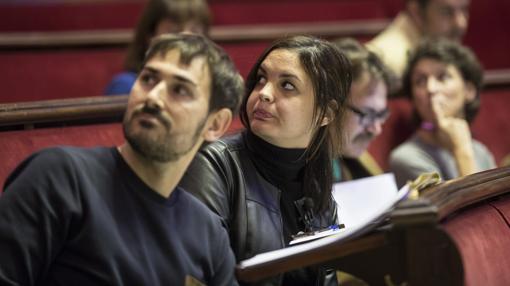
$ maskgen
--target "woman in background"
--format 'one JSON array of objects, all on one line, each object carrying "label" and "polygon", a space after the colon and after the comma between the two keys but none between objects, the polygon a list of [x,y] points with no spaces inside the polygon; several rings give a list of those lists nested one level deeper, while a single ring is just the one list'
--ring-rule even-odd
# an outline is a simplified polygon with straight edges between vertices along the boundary
[{"label": "woman in background", "polygon": [[152,38],[165,33],[189,32],[207,35],[210,27],[210,13],[206,0],[150,0],[145,7],[141,17],[136,28],[133,41],[129,45],[124,65],[125,71],[115,76],[105,89],[105,95],[116,95],[129,94],[139,72],[147,49]]},{"label": "woman in background", "polygon": [[[180,184],[184,189],[194,194],[220,216],[229,233],[232,247],[238,262],[260,253],[283,248],[289,245],[293,235],[301,231],[314,230],[330,226],[337,222],[336,205],[332,197],[332,160],[338,156],[343,138],[342,124],[346,101],[351,82],[350,61],[330,43],[313,37],[297,36],[277,41],[262,54],[250,72],[246,81],[247,92],[241,107],[241,119],[245,127],[245,131],[206,146],[196,156]],[[272,278],[255,285],[337,285],[335,272],[315,267],[290,272]]]},{"label": "woman in background", "polygon": [[403,92],[410,97],[415,111],[415,115],[418,128],[412,137],[394,150],[390,156],[390,168],[395,174],[398,186],[403,186],[408,180],[413,180],[421,174],[427,172],[438,172],[444,181],[495,167],[494,158],[488,149],[480,142],[472,138],[469,125],[474,119],[479,109],[483,72],[481,67],[473,52],[457,43],[446,40],[437,40],[424,43],[418,47],[409,61],[403,80]]}]

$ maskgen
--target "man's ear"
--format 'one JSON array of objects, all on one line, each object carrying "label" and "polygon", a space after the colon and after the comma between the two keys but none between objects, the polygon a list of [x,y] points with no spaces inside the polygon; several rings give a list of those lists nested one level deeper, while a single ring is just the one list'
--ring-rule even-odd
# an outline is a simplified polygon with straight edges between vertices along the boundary
[{"label": "man's ear", "polygon": [[331,100],[328,105],[325,116],[324,117],[321,122],[320,126],[325,126],[332,122],[335,119],[336,113],[338,109],[338,105],[336,101],[335,100]]},{"label": "man's ear", "polygon": [[206,128],[204,131],[204,141],[212,142],[222,137],[229,128],[232,121],[233,114],[231,110],[227,108],[223,108],[210,114],[208,120]]}]

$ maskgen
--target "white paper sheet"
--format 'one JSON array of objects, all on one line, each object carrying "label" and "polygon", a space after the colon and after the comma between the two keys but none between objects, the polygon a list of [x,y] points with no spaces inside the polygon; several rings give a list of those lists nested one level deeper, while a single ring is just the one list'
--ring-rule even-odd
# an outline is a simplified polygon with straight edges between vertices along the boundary
[{"label": "white paper sheet", "polygon": [[404,187],[399,192],[393,173],[379,175],[346,182],[336,183],[333,188],[333,195],[338,205],[338,210],[339,220],[345,224],[346,229],[363,225],[375,220],[388,211],[403,197],[407,194],[408,188]]}]

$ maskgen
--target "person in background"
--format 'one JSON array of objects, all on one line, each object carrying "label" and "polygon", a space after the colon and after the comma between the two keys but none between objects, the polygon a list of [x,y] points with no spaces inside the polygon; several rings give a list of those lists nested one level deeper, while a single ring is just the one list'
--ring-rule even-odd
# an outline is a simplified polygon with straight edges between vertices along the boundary
[{"label": "person in background", "polygon": [[141,69],[145,53],[149,45],[151,39],[156,36],[167,33],[187,32],[208,35],[211,19],[210,12],[206,0],[150,0],[146,5],[143,11],[134,33],[134,38],[128,48],[124,64],[125,71],[115,76],[107,86],[104,93],[106,95],[124,95],[129,93],[137,77],[138,73]]},{"label": "person in background", "polygon": [[[295,234],[301,231],[316,230],[337,223],[336,205],[332,197],[332,160],[340,154],[343,137],[343,117],[351,79],[349,60],[329,42],[308,36],[295,36],[276,41],[263,52],[249,73],[246,84],[246,94],[242,103],[240,117],[247,130],[208,145],[199,152],[180,183],[181,187],[192,193],[203,201],[222,218],[223,223],[230,235],[231,244],[238,262],[252,257],[257,254],[287,247]],[[337,285],[335,272],[317,266],[285,273],[251,285]]]},{"label": "person in background", "polygon": [[35,153],[17,167],[7,180],[0,203],[0,285],[237,285],[234,275],[235,259],[229,244],[227,232],[222,228],[220,219],[198,200],[177,185],[185,170],[203,142],[216,140],[224,133],[240,103],[243,87],[243,81],[230,58],[216,45],[201,35],[168,35],[156,38],[147,53],[146,61],[130,95],[123,125],[126,142],[118,147],[77,148],[73,147],[54,147]]},{"label": "person in background", "polygon": [[480,92],[482,85],[483,71],[474,53],[466,47],[454,42],[444,39],[435,41],[428,41],[419,46],[411,57],[403,79],[403,94],[409,96],[414,108],[417,128],[413,136],[390,153],[390,168],[395,174],[399,187],[404,185],[408,180],[413,180],[421,174],[427,172],[438,172],[443,179],[447,180],[495,167],[494,158],[488,149],[480,142],[472,138],[469,125],[474,119],[479,109],[480,103]]},{"label": "person in background", "polygon": [[451,40],[460,42],[466,32],[468,25],[470,0],[405,0],[405,9],[401,11],[389,26],[372,40],[367,43],[368,48],[378,54],[385,64],[395,73],[398,78],[401,78],[407,63],[408,55],[422,41],[426,38],[446,38]]},{"label": "person in background", "polygon": [[340,158],[334,161],[334,173],[335,181],[344,181],[382,174],[381,168],[367,151],[367,149],[374,138],[382,132],[383,125],[390,113],[388,106],[388,95],[392,90],[394,78],[392,74],[375,53],[368,50],[354,39],[349,38],[345,39],[339,39],[333,42],[351,61],[353,82],[350,90],[345,125],[346,141]]}]

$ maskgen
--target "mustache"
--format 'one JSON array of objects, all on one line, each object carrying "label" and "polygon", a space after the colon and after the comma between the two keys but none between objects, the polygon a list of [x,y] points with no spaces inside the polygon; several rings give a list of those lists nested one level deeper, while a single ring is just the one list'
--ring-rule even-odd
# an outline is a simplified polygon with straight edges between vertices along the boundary
[{"label": "mustache", "polygon": [[142,113],[148,114],[154,117],[163,124],[166,128],[170,128],[171,126],[171,122],[161,111],[161,109],[150,106],[150,105],[145,104],[142,106],[138,107],[133,111],[132,118],[139,115],[140,114],[144,114]]}]

